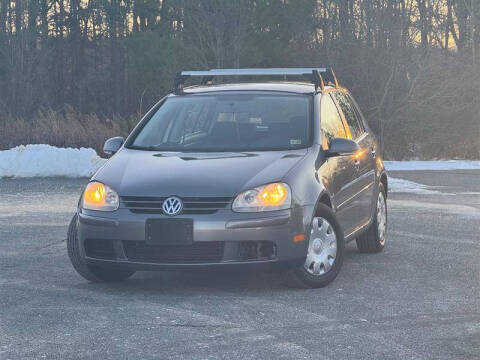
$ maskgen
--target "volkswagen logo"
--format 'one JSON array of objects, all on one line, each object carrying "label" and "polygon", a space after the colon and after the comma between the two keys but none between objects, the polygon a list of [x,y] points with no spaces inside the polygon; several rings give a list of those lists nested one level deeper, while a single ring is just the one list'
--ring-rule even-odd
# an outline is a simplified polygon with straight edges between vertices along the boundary
[{"label": "volkswagen logo", "polygon": [[173,196],[168,198],[163,202],[162,207],[163,212],[167,215],[172,216],[176,215],[180,213],[183,207],[183,204],[180,198]]}]

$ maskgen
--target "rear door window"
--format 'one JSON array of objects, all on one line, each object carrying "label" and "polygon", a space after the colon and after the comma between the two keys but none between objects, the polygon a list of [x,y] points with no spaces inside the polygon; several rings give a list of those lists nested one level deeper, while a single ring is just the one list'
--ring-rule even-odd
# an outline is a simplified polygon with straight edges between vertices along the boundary
[{"label": "rear door window", "polygon": [[357,115],[355,110],[355,106],[349,95],[345,93],[341,92],[335,92],[335,97],[343,113],[351,135],[351,139],[357,139],[363,134],[364,130],[360,120]]}]

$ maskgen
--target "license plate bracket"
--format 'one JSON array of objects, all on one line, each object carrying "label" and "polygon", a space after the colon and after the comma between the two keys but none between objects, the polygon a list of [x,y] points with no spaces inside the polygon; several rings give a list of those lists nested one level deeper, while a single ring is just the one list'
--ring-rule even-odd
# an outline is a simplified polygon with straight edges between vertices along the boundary
[{"label": "license plate bracket", "polygon": [[145,240],[148,245],[155,245],[159,246],[164,245],[191,245],[193,242],[193,219],[146,219]]}]

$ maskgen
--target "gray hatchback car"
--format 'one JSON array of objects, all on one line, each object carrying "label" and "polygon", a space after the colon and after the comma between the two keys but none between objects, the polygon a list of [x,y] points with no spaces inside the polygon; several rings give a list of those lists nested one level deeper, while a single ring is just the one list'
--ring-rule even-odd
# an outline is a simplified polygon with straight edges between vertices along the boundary
[{"label": "gray hatchback car", "polygon": [[[170,270],[206,267],[229,268],[239,266],[278,267],[300,286],[323,287],[337,277],[342,265],[345,243],[355,239],[361,252],[380,252],[385,246],[387,223],[387,178],[378,144],[350,93],[339,85],[332,70],[323,68],[282,69],[222,69],[179,73],[175,81],[175,92],[162,99],[146,114],[126,140],[120,137],[108,139],[103,150],[112,156],[92,178],[82,195],[68,231],[68,253],[74,267],[81,276],[92,281],[120,281],[128,278],[137,270]],[[242,77],[281,76],[285,80],[270,82],[214,83],[214,79],[231,76]],[[201,77],[201,85],[184,87],[186,80],[193,77]],[[285,82],[289,76],[301,77],[307,81]]]}]

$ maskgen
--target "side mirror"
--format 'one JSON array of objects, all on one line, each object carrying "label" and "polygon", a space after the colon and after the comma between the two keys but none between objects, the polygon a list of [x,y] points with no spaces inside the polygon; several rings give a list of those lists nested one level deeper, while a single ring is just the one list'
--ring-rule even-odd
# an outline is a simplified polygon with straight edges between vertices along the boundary
[{"label": "side mirror", "polygon": [[119,136],[120,137],[114,137],[107,140],[104,145],[103,152],[108,155],[110,156],[116,153],[121,147],[124,141],[124,138]]},{"label": "side mirror", "polygon": [[345,155],[351,155],[359,150],[359,146],[355,141],[347,139],[341,138],[335,138],[331,140],[329,148],[326,152],[326,157],[331,157]]}]

